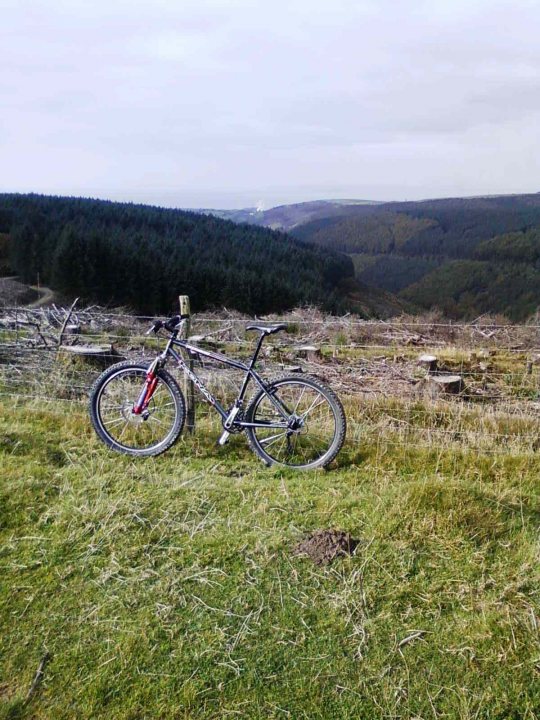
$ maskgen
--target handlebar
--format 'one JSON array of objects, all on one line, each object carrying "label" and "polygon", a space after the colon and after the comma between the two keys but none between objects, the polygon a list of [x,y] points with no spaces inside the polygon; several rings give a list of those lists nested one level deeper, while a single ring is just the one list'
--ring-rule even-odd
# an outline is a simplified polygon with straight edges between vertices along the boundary
[{"label": "handlebar", "polygon": [[145,332],[146,337],[147,336],[153,333],[157,333],[161,328],[163,325],[162,321],[157,320],[151,327],[150,327],[148,331]]},{"label": "handlebar", "polygon": [[176,315],[164,321],[160,320],[156,321],[152,326],[145,334],[149,335],[153,333],[156,334],[163,328],[167,330],[172,333],[179,330],[182,323],[189,317],[186,315]]}]

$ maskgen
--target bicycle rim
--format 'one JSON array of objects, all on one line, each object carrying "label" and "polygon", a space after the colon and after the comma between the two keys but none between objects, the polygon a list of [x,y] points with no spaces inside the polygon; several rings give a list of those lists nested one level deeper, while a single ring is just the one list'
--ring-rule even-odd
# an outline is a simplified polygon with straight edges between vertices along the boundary
[{"label": "bicycle rim", "polygon": [[[302,380],[289,380],[282,382],[276,382],[273,387],[273,395],[296,420],[296,428],[252,428],[251,435],[259,453],[273,463],[299,468],[310,468],[324,465],[327,457],[333,456],[332,450],[339,435],[339,411],[330,395],[325,388],[309,384]],[[266,422],[275,423],[284,422],[283,416],[269,397],[262,393],[255,399],[250,418],[251,422]]]},{"label": "bicycle rim", "polygon": [[118,449],[135,454],[166,444],[175,432],[178,412],[177,402],[172,390],[167,383],[160,379],[144,415],[134,415],[132,409],[140,394],[146,379],[146,370],[142,368],[127,368],[117,372],[105,381],[98,394],[96,410],[98,421],[103,432]]}]

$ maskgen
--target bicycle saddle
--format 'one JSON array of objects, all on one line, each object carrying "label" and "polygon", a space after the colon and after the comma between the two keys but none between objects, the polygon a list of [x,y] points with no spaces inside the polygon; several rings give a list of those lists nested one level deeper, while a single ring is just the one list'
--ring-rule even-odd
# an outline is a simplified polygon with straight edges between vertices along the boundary
[{"label": "bicycle saddle", "polygon": [[254,330],[260,331],[263,335],[267,335],[279,332],[287,327],[286,324],[266,325],[253,324],[245,327],[247,331]]}]

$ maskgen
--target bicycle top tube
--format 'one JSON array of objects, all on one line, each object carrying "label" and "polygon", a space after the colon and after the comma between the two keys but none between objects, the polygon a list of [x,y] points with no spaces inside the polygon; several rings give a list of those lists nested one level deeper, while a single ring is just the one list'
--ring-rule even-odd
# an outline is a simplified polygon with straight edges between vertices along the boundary
[{"label": "bicycle top tube", "polygon": [[195,355],[210,358],[229,366],[246,371],[250,370],[249,366],[238,360],[230,358],[221,353],[204,349],[192,344],[185,340],[181,340],[177,338],[172,338],[172,345],[180,347]]}]

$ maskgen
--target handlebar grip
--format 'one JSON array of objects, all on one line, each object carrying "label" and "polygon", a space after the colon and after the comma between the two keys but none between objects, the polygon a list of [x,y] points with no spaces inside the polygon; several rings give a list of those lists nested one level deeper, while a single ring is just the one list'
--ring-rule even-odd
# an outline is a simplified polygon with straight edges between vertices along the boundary
[{"label": "handlebar grip", "polygon": [[149,335],[152,333],[156,334],[163,326],[163,322],[161,320],[157,320],[152,326],[145,334],[145,335]]},{"label": "handlebar grip", "polygon": [[177,329],[177,327],[181,320],[182,319],[180,315],[175,315],[164,323],[163,325],[168,331],[172,332]]}]

